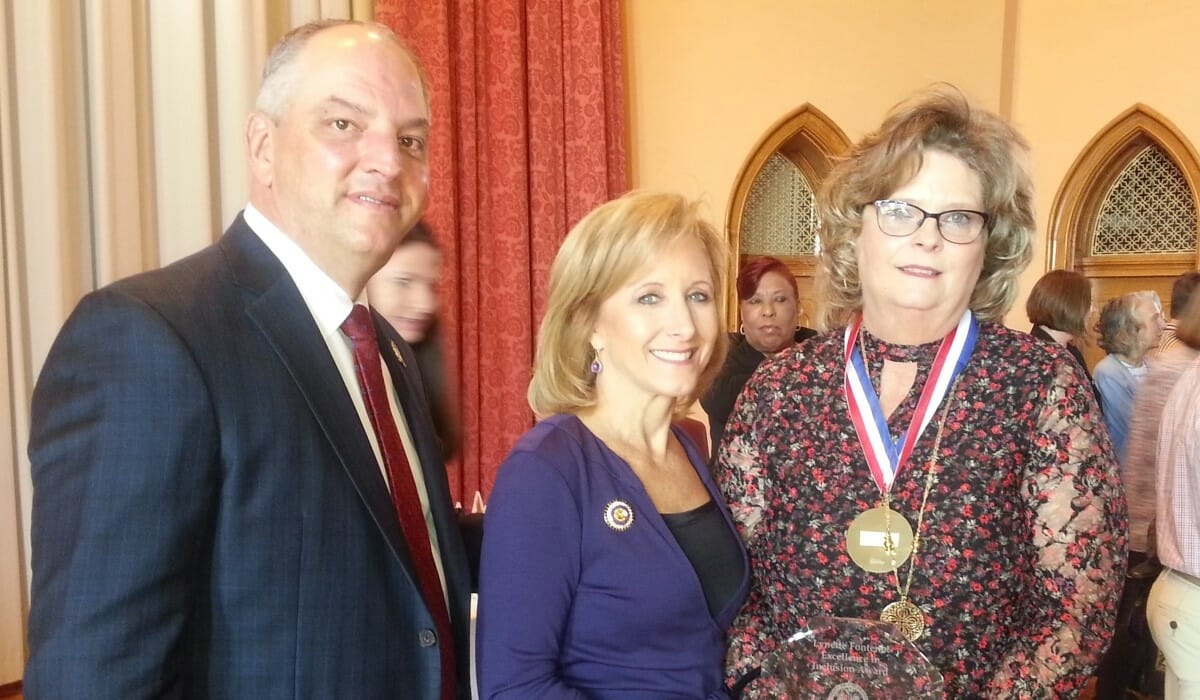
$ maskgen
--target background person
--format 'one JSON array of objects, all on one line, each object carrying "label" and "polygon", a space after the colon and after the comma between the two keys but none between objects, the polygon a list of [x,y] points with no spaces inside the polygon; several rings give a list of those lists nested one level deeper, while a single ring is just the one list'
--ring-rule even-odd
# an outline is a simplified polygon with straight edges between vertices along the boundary
[{"label": "background person", "polygon": [[[1155,354],[1136,390],[1130,420],[1125,453],[1121,460],[1121,479],[1126,495],[1129,517],[1129,544],[1128,573],[1112,646],[1098,674],[1096,698],[1124,698],[1129,687],[1139,691],[1144,686],[1146,674],[1153,668],[1157,655],[1145,617],[1145,602],[1159,565],[1154,559],[1155,539],[1153,532],[1156,510],[1157,453],[1166,400],[1183,372],[1193,364],[1198,354],[1196,350],[1182,342],[1171,342],[1164,351]],[[1178,306],[1172,306],[1177,315],[1171,328],[1186,322],[1189,312]],[[1179,297],[1173,292],[1173,305]]]},{"label": "background person", "polygon": [[1026,313],[1032,325],[1030,334],[1041,340],[1056,343],[1065,347],[1086,375],[1098,402],[1099,395],[1087,366],[1087,362],[1076,342],[1087,337],[1087,321],[1093,309],[1090,281],[1083,275],[1071,270],[1051,270],[1042,276],[1035,284],[1026,302]]},{"label": "background person", "polygon": [[722,305],[718,302],[727,252],[714,227],[699,217],[696,205],[674,194],[632,193],[598,207],[575,226],[562,245],[551,270],[547,311],[541,326],[529,400],[541,421],[521,439],[500,468],[486,514],[478,624],[478,660],[483,698],[722,698],[725,630],[744,599],[749,585],[748,565],[734,526],[696,446],[670,423],[705,389],[723,360]]},{"label": "background person", "polygon": [[711,442],[711,454],[715,455],[724,432],[725,423],[737,398],[746,382],[766,357],[780,355],[796,343],[816,335],[816,331],[799,325],[798,287],[794,276],[782,261],[774,257],[764,256],[746,263],[740,271],[736,286],[742,323],[739,333],[730,335],[731,346],[722,370],[700,402],[708,417]]},{"label": "background person", "polygon": [[413,349],[424,388],[428,398],[436,429],[443,448],[443,457],[448,460],[458,454],[460,447],[459,421],[450,396],[437,321],[438,303],[437,286],[442,270],[442,254],[427,225],[421,220],[399,244],[389,260],[367,283],[366,290],[371,307],[381,314]]},{"label": "background person", "polygon": [[429,108],[419,66],[399,38],[382,25],[326,21],[301,26],[283,38],[268,57],[255,110],[245,124],[251,179],[250,202],[216,244],[173,265],[124,280],[84,297],[50,350],[33,396],[30,453],[34,491],[32,520],[33,572],[25,694],[31,698],[399,698],[434,700],[468,697],[468,568],[432,423],[410,368],[416,362],[404,341],[357,300],[365,284],[421,215],[427,195]]},{"label": "background person", "polygon": [[[754,563],[755,587],[731,631],[729,659],[734,678],[757,664],[816,615],[888,620],[903,630],[944,675],[946,697],[1071,697],[1076,695],[1109,642],[1120,584],[1111,573],[1125,555],[1125,516],[1113,454],[1085,376],[1067,351],[1001,325],[1030,252],[1034,225],[1031,182],[1021,163],[1024,141],[1008,124],[944,86],[901,104],[833,170],[819,199],[822,273],[829,331],[807,341],[759,371],[746,386],[727,426],[716,472]],[[899,458],[871,446],[896,439]],[[761,682],[747,688],[751,697],[771,697]],[[880,545],[895,535],[898,547],[890,553]],[[901,519],[911,527],[912,539],[904,540]]]},{"label": "background person", "polygon": [[1161,311],[1154,298],[1141,292],[1134,292],[1111,299],[1101,309],[1096,327],[1097,343],[1108,353],[1095,367],[1094,377],[1103,408],[1104,420],[1119,459],[1124,459],[1134,398],[1138,387],[1147,370],[1146,357],[1151,348],[1155,348],[1164,327]]},{"label": "background person", "polygon": [[[1148,622],[1155,642],[1166,659],[1164,694],[1167,700],[1200,698],[1200,596],[1200,365],[1194,359],[1182,373],[1166,400],[1162,416],[1157,455],[1156,502],[1157,554],[1164,568],[1152,587],[1146,609]],[[1195,353],[1200,351],[1200,304],[1193,300],[1179,319],[1176,330],[1177,340]]]},{"label": "background person", "polygon": [[1166,322],[1154,355],[1162,354],[1176,345],[1176,330],[1179,319],[1187,308],[1197,286],[1200,286],[1200,271],[1192,270],[1181,274],[1173,281],[1170,304],[1171,319]]}]

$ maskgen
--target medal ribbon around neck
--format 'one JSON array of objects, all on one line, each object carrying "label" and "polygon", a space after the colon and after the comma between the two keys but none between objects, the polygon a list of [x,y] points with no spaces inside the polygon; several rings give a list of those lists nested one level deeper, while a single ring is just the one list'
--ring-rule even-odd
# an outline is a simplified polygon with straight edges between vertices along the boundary
[{"label": "medal ribbon around neck", "polygon": [[881,493],[887,493],[898,474],[903,468],[921,434],[928,425],[954,379],[966,365],[977,340],[979,324],[968,309],[955,328],[942,341],[908,429],[896,439],[892,439],[876,393],[872,385],[858,340],[862,319],[861,314],[845,331],[845,393],[850,415],[868,464]]}]

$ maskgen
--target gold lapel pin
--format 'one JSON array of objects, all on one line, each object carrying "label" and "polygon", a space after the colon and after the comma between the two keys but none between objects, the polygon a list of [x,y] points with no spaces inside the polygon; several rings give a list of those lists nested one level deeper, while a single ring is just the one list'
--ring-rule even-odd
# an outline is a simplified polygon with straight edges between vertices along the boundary
[{"label": "gold lapel pin", "polygon": [[607,504],[604,513],[603,518],[606,525],[615,531],[619,532],[623,532],[627,530],[632,526],[634,519],[634,513],[632,507],[627,503],[621,500],[615,500]]}]

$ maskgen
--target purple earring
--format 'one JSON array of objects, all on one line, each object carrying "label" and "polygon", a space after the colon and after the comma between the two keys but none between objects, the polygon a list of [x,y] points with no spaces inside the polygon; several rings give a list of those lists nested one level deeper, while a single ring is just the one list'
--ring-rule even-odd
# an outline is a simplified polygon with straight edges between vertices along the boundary
[{"label": "purple earring", "polygon": [[589,368],[592,373],[598,375],[603,370],[603,366],[598,357],[592,361]]}]

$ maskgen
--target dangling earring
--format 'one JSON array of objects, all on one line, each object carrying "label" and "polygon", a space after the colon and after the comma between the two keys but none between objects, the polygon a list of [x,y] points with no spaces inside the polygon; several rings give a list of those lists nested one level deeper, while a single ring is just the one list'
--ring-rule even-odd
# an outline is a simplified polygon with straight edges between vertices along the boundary
[{"label": "dangling earring", "polygon": [[595,375],[597,375],[602,372],[603,366],[597,355],[590,365],[589,368],[591,372]]}]

